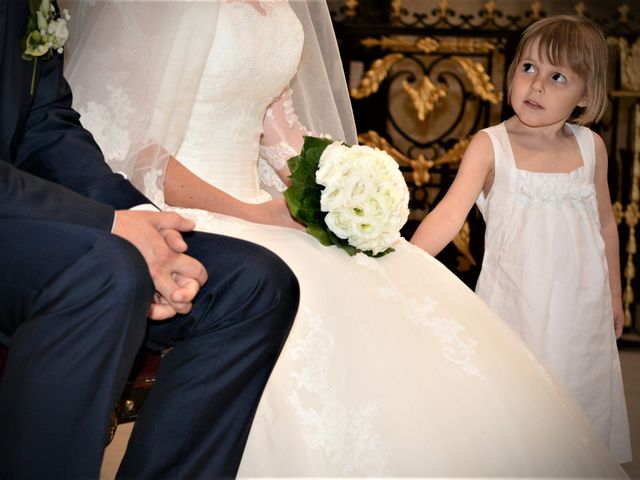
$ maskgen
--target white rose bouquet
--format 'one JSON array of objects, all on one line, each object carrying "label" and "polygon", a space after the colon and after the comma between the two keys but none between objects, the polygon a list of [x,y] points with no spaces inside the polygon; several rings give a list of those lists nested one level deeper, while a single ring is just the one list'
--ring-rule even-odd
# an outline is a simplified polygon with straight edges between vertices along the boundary
[{"label": "white rose bouquet", "polygon": [[323,138],[306,137],[301,154],[289,160],[291,187],[284,193],[291,215],[306,225],[307,231],[325,245],[336,245],[352,255],[361,252],[374,257],[379,257],[393,251],[391,246],[400,236],[400,229],[407,220],[409,195],[407,186],[395,160],[381,150],[365,146],[349,146]]}]

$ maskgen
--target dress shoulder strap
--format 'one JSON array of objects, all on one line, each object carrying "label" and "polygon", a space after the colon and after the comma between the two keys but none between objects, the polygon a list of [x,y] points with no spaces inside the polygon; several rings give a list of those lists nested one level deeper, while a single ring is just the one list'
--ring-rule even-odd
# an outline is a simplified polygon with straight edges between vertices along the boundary
[{"label": "dress shoulder strap", "polygon": [[[508,137],[504,123],[500,124],[480,130],[489,136],[492,145],[494,156],[494,178],[492,190],[498,185],[508,185],[511,181],[511,177],[510,173],[515,165]],[[481,192],[476,202],[485,219],[487,218],[486,214],[488,209],[488,196]]]},{"label": "dress shoulder strap", "polygon": [[592,131],[586,127],[568,123],[567,125],[571,130],[575,137],[580,150],[581,155],[585,171],[588,177],[589,178],[593,179],[595,174],[595,145]]},{"label": "dress shoulder strap", "polygon": [[489,135],[492,145],[494,153],[494,167],[496,176],[511,169],[515,164],[507,132],[504,123],[502,123],[481,130]]}]

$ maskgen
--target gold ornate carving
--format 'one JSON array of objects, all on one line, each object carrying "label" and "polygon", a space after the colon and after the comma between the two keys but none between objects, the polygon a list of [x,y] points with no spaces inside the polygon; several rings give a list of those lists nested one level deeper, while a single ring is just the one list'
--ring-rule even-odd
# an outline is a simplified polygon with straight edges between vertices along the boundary
[{"label": "gold ornate carving", "polygon": [[366,98],[377,91],[381,83],[386,77],[392,66],[398,61],[403,58],[403,55],[398,53],[394,53],[374,61],[371,68],[367,71],[357,87],[351,89],[351,96],[356,99]]},{"label": "gold ornate carving", "polygon": [[402,0],[391,0],[391,4],[392,16],[395,17],[399,17],[401,16],[402,4]]},{"label": "gold ornate carving", "polygon": [[430,37],[424,37],[417,40],[414,45],[419,50],[425,53],[425,54],[429,54],[438,50],[441,44],[439,41],[434,39]]},{"label": "gold ornate carving", "polygon": [[489,19],[494,19],[495,15],[496,3],[492,0],[488,0],[484,5],[484,9],[486,12],[486,18]]},{"label": "gold ornate carving", "polygon": [[617,225],[620,225],[623,219],[624,215],[624,209],[620,201],[617,201],[612,204],[612,208],[614,217],[614,219]]},{"label": "gold ornate carving", "polygon": [[346,9],[345,15],[349,17],[353,17],[356,16],[356,11],[359,1],[357,0],[347,0],[345,1]]},{"label": "gold ornate carving", "polygon": [[422,37],[414,41],[404,37],[392,37],[384,36],[378,39],[370,37],[361,40],[361,44],[369,48],[379,47],[385,50],[390,50],[398,52],[420,51],[426,54],[430,54],[434,52],[445,53],[453,52],[458,53],[486,53],[496,49],[495,44],[486,40],[471,38],[462,38],[460,37],[437,40],[431,37]]},{"label": "gold ornate carving", "polygon": [[534,21],[541,19],[542,5],[539,1],[535,0],[531,5],[531,19]]},{"label": "gold ornate carving", "polygon": [[624,275],[626,283],[623,294],[623,303],[625,315],[625,325],[631,326],[631,306],[634,301],[634,294],[632,286],[633,279],[635,278],[635,268],[634,261],[637,250],[636,227],[639,221],[640,189],[640,103],[636,103],[634,114],[634,140],[633,147],[634,153],[633,157],[630,202],[627,206],[624,212],[624,218],[629,230],[629,236],[626,248],[627,258],[626,264],[624,268]]},{"label": "gold ornate carving", "polygon": [[441,0],[438,2],[439,16],[442,20],[448,16],[449,3],[448,0]]},{"label": "gold ornate carving", "polygon": [[619,18],[619,22],[622,23],[628,23],[629,17],[630,8],[628,4],[624,3],[618,7]]},{"label": "gold ornate carving", "polygon": [[496,48],[495,44],[489,41],[471,38],[464,38],[458,37],[456,38],[452,38],[441,41],[438,48],[438,52],[472,53],[486,53],[495,50]]},{"label": "gold ornate carving", "polygon": [[411,160],[394,147],[383,137],[373,130],[369,130],[367,133],[357,135],[359,143],[363,144],[383,150],[391,156],[401,165],[410,165]]},{"label": "gold ornate carving", "polygon": [[609,43],[617,45],[620,51],[621,78],[622,88],[629,91],[640,91],[640,38],[636,40],[634,44],[630,46],[625,38],[621,37],[616,39],[612,39]]},{"label": "gold ornate carving", "polygon": [[502,92],[496,91],[495,85],[491,82],[490,78],[486,73],[482,64],[470,60],[462,57],[455,56],[451,58],[460,64],[469,80],[471,81],[474,92],[477,96],[484,100],[494,104],[499,104],[502,100],[503,96]]},{"label": "gold ornate carving", "polygon": [[461,229],[452,241],[455,246],[462,256],[462,259],[458,259],[458,271],[468,271],[471,266],[476,266],[477,264],[473,256],[470,251],[470,227],[468,221],[465,221]]},{"label": "gold ornate carving", "polygon": [[416,49],[417,42],[408,39],[403,37],[390,37],[384,36],[379,39],[369,37],[361,40],[361,44],[369,48],[378,47],[382,48],[383,50],[404,51],[412,51]]},{"label": "gold ornate carving", "polygon": [[436,104],[440,98],[446,96],[448,91],[446,87],[438,87],[431,81],[429,77],[425,75],[422,80],[418,89],[414,88],[406,79],[401,83],[404,90],[410,97],[416,110],[419,121],[424,121],[429,113],[434,109]]},{"label": "gold ornate carving", "polygon": [[441,156],[435,159],[426,159],[421,153],[417,158],[413,159],[406,156],[394,147],[383,137],[376,132],[371,130],[366,133],[358,136],[359,142],[383,150],[393,157],[401,166],[408,166],[412,168],[411,180],[416,186],[420,187],[429,181],[431,177],[430,169],[438,165],[458,163],[461,159],[470,141],[470,137],[462,139]]},{"label": "gold ornate carving", "polygon": [[427,160],[423,155],[419,155],[417,159],[412,159],[408,160],[408,164],[412,167],[412,177],[414,184],[419,187],[428,182],[431,178],[430,169],[436,165],[459,163],[470,141],[470,138],[464,138],[456,143],[455,145],[441,156],[432,160]]}]

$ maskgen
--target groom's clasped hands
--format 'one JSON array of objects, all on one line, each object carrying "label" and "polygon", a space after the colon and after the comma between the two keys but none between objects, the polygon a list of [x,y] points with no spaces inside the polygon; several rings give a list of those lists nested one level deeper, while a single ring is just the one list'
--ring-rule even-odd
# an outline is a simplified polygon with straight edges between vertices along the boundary
[{"label": "groom's clasped hands", "polygon": [[142,255],[149,269],[156,293],[149,309],[148,317],[153,320],[164,320],[179,314],[186,314],[191,310],[193,299],[207,279],[207,271],[200,262],[186,254],[187,246],[180,232],[191,232],[195,226],[194,222],[172,212],[161,212],[118,210],[115,214],[115,219],[112,232],[133,244]]}]

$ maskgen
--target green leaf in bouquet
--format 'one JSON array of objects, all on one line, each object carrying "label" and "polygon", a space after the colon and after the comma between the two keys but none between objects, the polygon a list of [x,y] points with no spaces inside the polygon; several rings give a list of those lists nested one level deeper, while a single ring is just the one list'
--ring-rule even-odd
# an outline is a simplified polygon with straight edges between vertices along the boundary
[{"label": "green leaf in bouquet", "polygon": [[329,246],[333,244],[332,240],[330,236],[326,230],[322,226],[316,225],[307,225],[307,232],[314,237],[319,240],[321,244],[325,246]]},{"label": "green leaf in bouquet", "polygon": [[306,136],[304,140],[304,144],[300,155],[293,157],[287,162],[291,173],[289,177],[292,185],[284,193],[285,199],[292,216],[306,225],[314,224],[323,226],[323,215],[320,211],[320,196],[322,188],[316,182],[316,173],[321,155],[325,148],[333,142],[327,139]]},{"label": "green leaf in bouquet", "polygon": [[302,150],[302,155],[305,155],[305,151],[314,148],[320,148],[323,150],[334,141],[326,138],[308,136],[304,136],[304,142]]},{"label": "green leaf in bouquet", "polygon": [[318,188],[316,184],[315,178],[317,167],[317,162],[314,163],[312,159],[305,157],[300,156],[291,158],[288,163],[291,174],[289,177],[293,185],[298,184],[316,188]]},{"label": "green leaf in bouquet", "polygon": [[291,215],[295,218],[298,218],[299,211],[301,207],[305,188],[301,185],[294,184],[288,188],[284,193],[284,197]]}]

